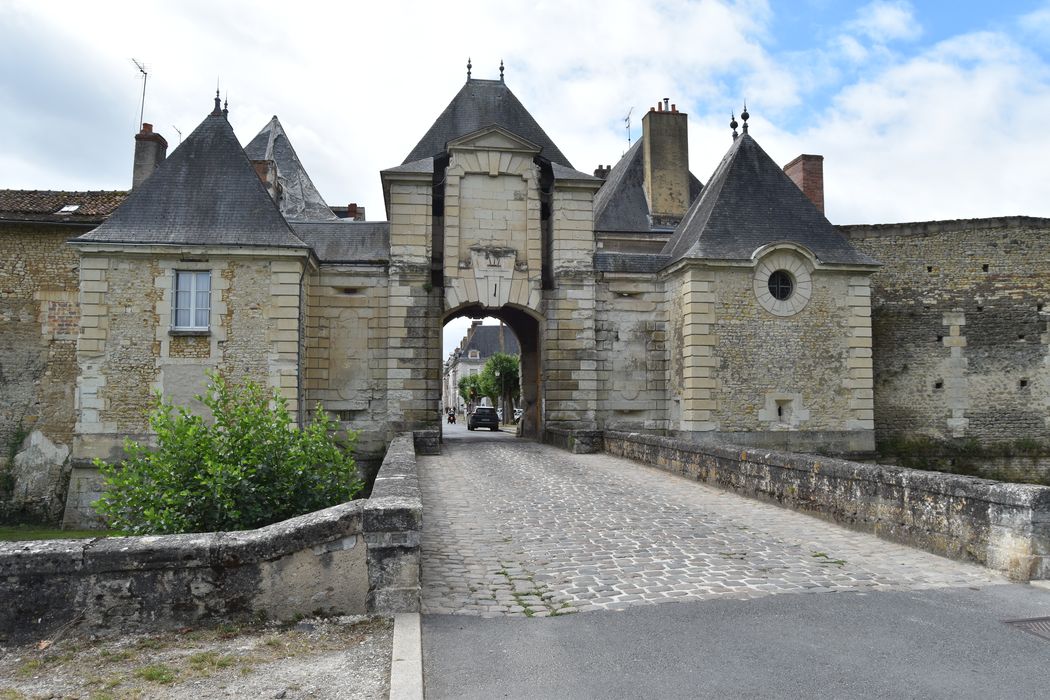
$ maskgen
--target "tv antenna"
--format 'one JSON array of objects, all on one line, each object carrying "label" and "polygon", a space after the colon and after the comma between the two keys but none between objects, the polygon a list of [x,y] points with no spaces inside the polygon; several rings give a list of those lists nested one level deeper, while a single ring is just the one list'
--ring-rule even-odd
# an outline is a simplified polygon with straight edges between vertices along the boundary
[{"label": "tv antenna", "polygon": [[142,74],[143,86],[140,110],[139,127],[143,123],[144,113],[144,104],[147,80],[148,78],[148,73],[145,65],[136,59],[132,58],[133,63],[140,72]]},{"label": "tv antenna", "polygon": [[625,127],[626,129],[628,149],[630,148],[631,144],[631,135],[630,133],[631,123],[630,119],[633,112],[633,105],[629,110],[627,114],[624,118]]},{"label": "tv antenna", "polygon": [[178,133],[179,139],[179,143],[181,146],[182,140],[182,132],[174,125],[172,125],[172,128]]}]

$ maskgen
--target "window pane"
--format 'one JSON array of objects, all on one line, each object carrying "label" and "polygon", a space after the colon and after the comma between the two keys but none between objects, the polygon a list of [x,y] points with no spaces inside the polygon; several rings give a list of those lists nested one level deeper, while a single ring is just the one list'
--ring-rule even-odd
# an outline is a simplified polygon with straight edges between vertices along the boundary
[{"label": "window pane", "polygon": [[210,290],[210,272],[199,272],[196,276],[196,281],[197,285],[196,287],[197,291],[206,291]]},{"label": "window pane", "polygon": [[190,324],[190,311],[187,309],[181,308],[176,310],[175,323],[175,327],[188,327]]},{"label": "window pane", "polygon": [[194,305],[196,309],[202,309],[206,310],[210,308],[210,293],[207,291],[198,291],[196,294],[195,304]]},{"label": "window pane", "polygon": [[195,327],[202,328],[208,327],[209,315],[208,309],[197,309],[195,313]]}]

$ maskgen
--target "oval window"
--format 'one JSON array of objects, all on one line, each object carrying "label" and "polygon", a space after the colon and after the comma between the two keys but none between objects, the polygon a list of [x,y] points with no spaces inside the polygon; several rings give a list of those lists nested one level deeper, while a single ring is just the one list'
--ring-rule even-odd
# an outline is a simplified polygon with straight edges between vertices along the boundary
[{"label": "oval window", "polygon": [[784,301],[790,298],[794,290],[794,281],[790,274],[785,270],[776,270],[768,277],[768,289],[773,298],[779,301]]}]

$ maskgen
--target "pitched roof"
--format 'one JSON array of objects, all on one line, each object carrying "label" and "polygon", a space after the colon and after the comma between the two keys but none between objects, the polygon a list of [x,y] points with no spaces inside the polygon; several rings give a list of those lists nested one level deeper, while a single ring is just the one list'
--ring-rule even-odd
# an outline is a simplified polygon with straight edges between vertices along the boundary
[{"label": "pitched roof", "polygon": [[0,220],[84,224],[98,224],[113,212],[127,198],[127,191],[86,191],[82,192],[27,190],[0,190]]},{"label": "pitched roof", "polygon": [[217,245],[305,248],[304,244],[294,235],[261,182],[216,100],[216,108],[153,173],[149,178],[131,192],[124,203],[109,219],[95,230],[75,240],[88,243]]},{"label": "pitched roof", "polygon": [[282,213],[288,220],[332,220],[337,218],[313,183],[298,157],[277,116],[273,116],[271,120],[244,149],[248,157],[252,160],[274,161],[277,165],[277,177],[281,190],[278,202]]},{"label": "pitched roof", "polygon": [[469,79],[402,163],[407,163],[444,153],[449,141],[492,125],[497,125],[541,147],[541,156],[549,160],[572,168],[571,164],[502,80]]},{"label": "pitched roof", "polygon": [[295,234],[313,250],[320,263],[368,263],[385,262],[389,260],[389,222],[362,222],[347,220],[337,220],[333,222],[292,222],[291,226]]},{"label": "pitched roof", "polygon": [[823,263],[874,265],[878,262],[856,250],[834,227],[749,134],[745,133],[735,140],[708,182],[701,195],[693,204],[661,252],[669,257],[669,263],[688,258],[735,260],[750,260],[756,250],[765,244],[786,241],[804,245]]},{"label": "pitched roof", "polygon": [[[628,150],[607,176],[605,183],[595,196],[594,203],[594,229],[598,231],[621,232],[648,232],[653,230],[648,202],[645,195],[644,184],[644,160],[642,148],[643,141],[639,139]],[[690,173],[690,202],[693,202],[702,190],[702,183]]]},{"label": "pitched roof", "polygon": [[[479,360],[483,361],[500,351],[512,355],[520,355],[520,348],[517,339],[512,330],[507,325],[478,325],[470,327],[466,336],[461,343],[460,351],[465,360],[470,350],[479,350]],[[503,345],[501,350],[500,340],[502,330]]]}]

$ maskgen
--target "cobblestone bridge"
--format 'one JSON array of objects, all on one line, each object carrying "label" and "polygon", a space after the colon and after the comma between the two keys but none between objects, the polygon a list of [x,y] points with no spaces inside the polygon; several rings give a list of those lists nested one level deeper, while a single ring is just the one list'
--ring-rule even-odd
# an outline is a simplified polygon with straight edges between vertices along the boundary
[{"label": "cobblestone bridge", "polygon": [[606,455],[577,455],[501,433],[469,436],[463,426],[448,426],[442,455],[419,458],[424,510],[423,555],[423,612],[483,615],[547,616],[596,609],[622,609],[627,606],[724,597],[747,598],[776,594],[979,586],[1007,582],[996,573],[854,532],[812,517],[732,494],[642,465]]}]

